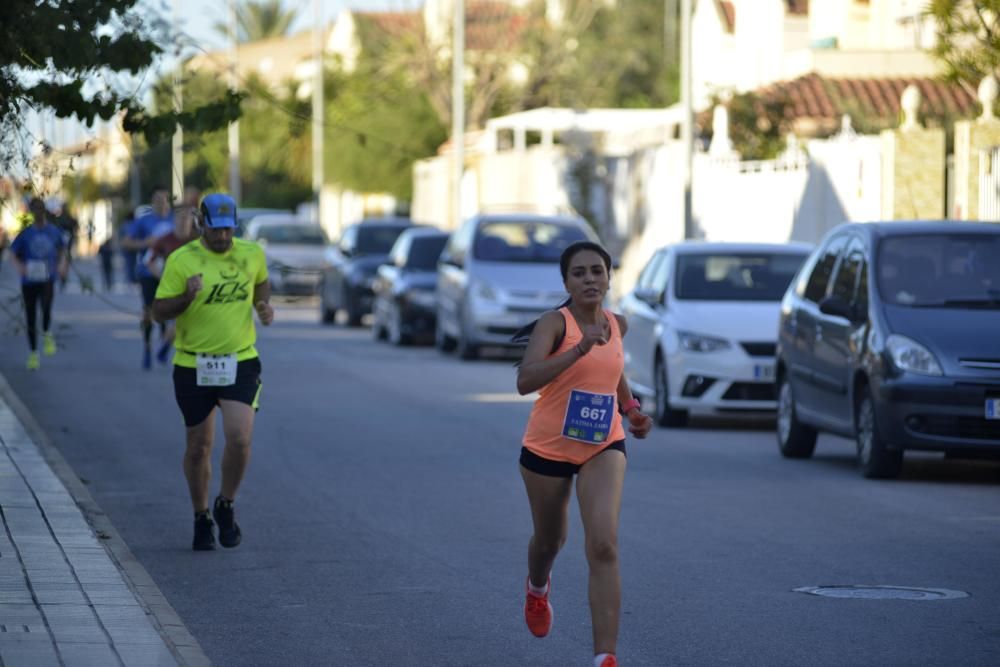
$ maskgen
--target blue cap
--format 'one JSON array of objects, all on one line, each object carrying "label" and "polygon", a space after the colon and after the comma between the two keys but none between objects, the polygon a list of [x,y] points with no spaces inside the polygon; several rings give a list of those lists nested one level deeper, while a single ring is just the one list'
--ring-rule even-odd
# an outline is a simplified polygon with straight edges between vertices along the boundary
[{"label": "blue cap", "polygon": [[234,200],[231,196],[220,193],[214,193],[206,196],[202,199],[200,210],[204,224],[210,228],[232,228],[236,227],[237,208]]}]

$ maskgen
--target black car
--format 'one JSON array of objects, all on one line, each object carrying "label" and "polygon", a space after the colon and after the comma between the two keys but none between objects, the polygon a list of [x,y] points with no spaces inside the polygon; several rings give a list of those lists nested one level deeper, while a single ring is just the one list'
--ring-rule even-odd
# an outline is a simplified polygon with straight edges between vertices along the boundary
[{"label": "black car", "polygon": [[334,323],[338,310],[346,311],[348,326],[358,326],[363,316],[371,311],[373,296],[372,285],[379,266],[387,261],[389,252],[399,235],[414,224],[407,218],[371,218],[352,224],[345,229],[337,246],[330,259],[330,265],[324,269],[320,287],[320,299],[321,318],[324,323]]},{"label": "black car", "polygon": [[854,438],[859,466],[865,477],[892,478],[900,472],[904,449],[942,451],[956,455],[1000,454],[1000,298],[1000,225],[985,223],[929,222],[891,222],[843,225],[831,231],[802,267],[783,299],[777,351],[778,445],[783,456],[804,459],[813,454],[818,431]]},{"label": "black car", "polygon": [[399,236],[390,253],[388,262],[379,267],[374,283],[373,324],[373,335],[380,340],[387,338],[394,344],[407,344],[419,337],[433,336],[436,319],[437,301],[436,296],[438,259],[448,240],[450,234],[436,229],[424,227],[415,227],[405,231]]}]

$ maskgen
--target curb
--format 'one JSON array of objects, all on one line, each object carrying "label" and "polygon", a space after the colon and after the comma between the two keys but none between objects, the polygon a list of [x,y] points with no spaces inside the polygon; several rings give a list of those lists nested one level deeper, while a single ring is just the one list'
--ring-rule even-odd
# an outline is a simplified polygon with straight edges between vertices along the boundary
[{"label": "curb", "polygon": [[4,375],[0,372],[0,397],[21,422],[25,430],[35,443],[43,458],[72,497],[96,535],[100,536],[107,552],[122,574],[125,581],[180,666],[188,667],[209,667],[211,663],[196,640],[141,564],[132,553],[111,522],[27,408],[12,389]]}]

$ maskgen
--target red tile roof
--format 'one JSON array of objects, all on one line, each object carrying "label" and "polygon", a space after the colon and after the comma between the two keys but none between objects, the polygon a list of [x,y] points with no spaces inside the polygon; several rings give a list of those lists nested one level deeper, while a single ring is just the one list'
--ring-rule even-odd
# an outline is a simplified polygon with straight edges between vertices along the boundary
[{"label": "red tile roof", "polygon": [[787,10],[788,14],[805,16],[808,15],[809,5],[809,0],[786,0]]},{"label": "red tile roof", "polygon": [[465,39],[466,48],[470,50],[488,51],[495,50],[509,50],[521,35],[527,23],[526,17],[512,9],[508,3],[487,0],[475,2],[467,2],[465,17],[466,22]]},{"label": "red tile roof", "polygon": [[422,28],[422,15],[418,12],[355,12],[356,17],[369,21],[377,28],[391,35],[397,35],[416,30]]},{"label": "red tile roof", "polygon": [[[512,9],[510,5],[495,0],[467,1],[465,16],[466,20],[465,39],[466,48],[471,51],[503,51],[510,50],[525,28],[527,21],[525,16]],[[422,15],[418,12],[354,12],[357,18],[368,23],[383,33],[392,36],[410,34],[423,29]]]},{"label": "red tile roof", "polygon": [[719,2],[719,6],[722,11],[726,26],[726,31],[729,33],[733,33],[735,29],[735,22],[736,18],[735,13],[735,8],[732,2],[723,0],[724,1]]},{"label": "red tile roof", "polygon": [[789,103],[788,116],[793,119],[838,120],[845,113],[860,113],[888,122],[894,121],[900,115],[900,95],[909,84],[915,84],[922,94],[921,113],[935,117],[952,116],[974,116],[978,109],[976,98],[959,85],[926,78],[900,78],[878,79],[852,78],[827,78],[814,73],[790,81],[774,84],[758,92],[764,97],[785,96]]}]

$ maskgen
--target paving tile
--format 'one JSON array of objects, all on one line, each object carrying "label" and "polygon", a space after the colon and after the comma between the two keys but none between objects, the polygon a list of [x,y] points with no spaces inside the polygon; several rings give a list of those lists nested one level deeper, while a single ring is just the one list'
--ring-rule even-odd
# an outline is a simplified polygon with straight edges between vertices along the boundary
[{"label": "paving tile", "polygon": [[172,653],[162,643],[158,646],[130,645],[116,645],[117,650],[124,664],[128,667],[176,667],[178,663]]},{"label": "paving tile", "polygon": [[26,604],[0,603],[0,624],[44,625],[41,613],[34,604]]},{"label": "paving tile", "polygon": [[111,645],[107,644],[66,643],[60,642],[57,647],[66,667],[108,667],[121,664],[117,655]]},{"label": "paving tile", "polygon": [[70,604],[48,604],[42,606],[50,631],[57,642],[78,643],[107,643],[108,640],[90,606],[83,604],[76,605]]},{"label": "paving tile", "polygon": [[53,644],[40,642],[10,642],[0,644],[0,662],[6,667],[38,667],[44,665],[59,665],[56,650]]}]

